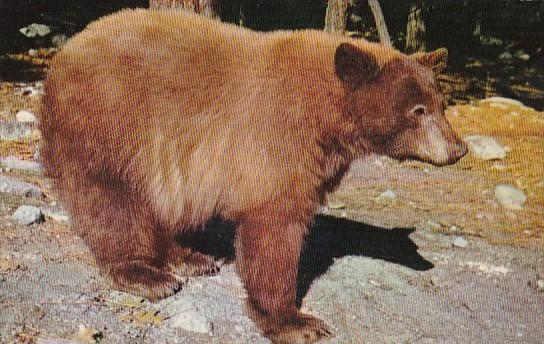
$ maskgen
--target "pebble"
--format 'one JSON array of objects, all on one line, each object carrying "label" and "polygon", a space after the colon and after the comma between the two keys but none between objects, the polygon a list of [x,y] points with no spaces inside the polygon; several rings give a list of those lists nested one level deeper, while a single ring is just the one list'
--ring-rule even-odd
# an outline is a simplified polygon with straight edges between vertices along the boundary
[{"label": "pebble", "polygon": [[39,208],[32,206],[26,205],[22,205],[14,212],[12,216],[14,220],[16,220],[19,224],[26,225],[30,225],[36,223],[42,222],[44,218],[43,214]]},{"label": "pebble", "polygon": [[515,56],[519,59],[523,61],[528,61],[530,59],[530,55],[526,53],[522,50],[518,50],[517,52],[516,50]]},{"label": "pebble", "polygon": [[509,98],[495,96],[497,97],[490,97],[482,100],[479,102],[488,103],[497,103],[515,106],[524,107],[523,103],[517,100]]},{"label": "pebble", "polygon": [[346,204],[340,201],[336,202],[332,201],[333,202],[329,202],[327,206],[330,209],[336,209],[334,210],[340,209],[344,209],[346,208]]},{"label": "pebble", "polygon": [[32,97],[39,96],[44,94],[43,90],[43,86],[39,83],[37,83],[33,86],[27,86],[22,88],[21,90],[21,94],[24,96],[28,96]]},{"label": "pebble", "polygon": [[489,136],[479,135],[471,135],[464,139],[467,143],[470,150],[475,156],[481,159],[486,160],[491,160],[504,159],[506,156],[506,152],[504,148],[493,138]]},{"label": "pebble", "polygon": [[13,141],[25,138],[31,136],[33,133],[34,129],[27,123],[18,122],[17,120],[13,120],[7,121],[0,122],[0,140]]},{"label": "pebble", "polygon": [[504,52],[499,55],[499,59],[504,60],[511,60],[513,56],[512,55],[512,54],[506,51]]},{"label": "pebble", "polygon": [[0,175],[0,192],[8,193],[19,196],[39,198],[43,197],[42,191],[36,186],[32,184],[20,181],[16,179],[5,176]]},{"label": "pebble", "polygon": [[56,34],[58,35],[54,35],[51,40],[53,45],[54,46],[58,48],[62,47],[66,42],[67,40],[67,36],[63,34]]},{"label": "pebble", "polygon": [[42,37],[48,35],[51,31],[50,27],[46,25],[34,23],[33,23],[29,25],[18,30],[20,32],[27,37],[32,38],[38,36]]},{"label": "pebble", "polygon": [[38,344],[81,344],[81,341],[77,341],[65,339],[55,338],[38,338],[36,342]]},{"label": "pebble", "polygon": [[478,270],[483,273],[487,275],[505,275],[509,273],[510,271],[511,270],[506,267],[501,265],[502,266],[497,266],[490,264],[482,262],[466,261],[468,262],[461,262],[460,264],[461,266],[465,266],[469,268]]},{"label": "pebble", "polygon": [[53,208],[45,208],[41,210],[45,216],[57,222],[67,223],[71,223],[70,217],[68,213],[62,210]]},{"label": "pebble", "polygon": [[434,220],[427,220],[424,225],[424,227],[425,229],[433,231],[434,230],[441,230],[443,226],[438,222]]},{"label": "pebble", "polygon": [[199,312],[195,310],[187,310],[182,313],[176,315],[172,317],[169,321],[170,327],[175,328],[181,328],[184,330],[193,332],[202,333],[213,334],[213,323],[207,319],[204,315]]},{"label": "pebble", "polygon": [[393,203],[397,200],[397,196],[396,192],[390,189],[388,189],[381,193],[380,193],[376,199],[377,202],[381,204],[389,204]]},{"label": "pebble", "polygon": [[494,191],[494,195],[499,204],[503,207],[507,209],[516,210],[522,209],[527,197],[523,191],[511,185],[505,184],[500,184],[495,187]]},{"label": "pebble", "polygon": [[32,123],[36,122],[36,117],[32,112],[25,110],[21,110],[17,112],[16,117],[16,118],[18,122],[27,123]]},{"label": "pebble", "polygon": [[452,243],[454,247],[463,248],[467,248],[469,243],[468,242],[467,240],[460,236],[456,236],[453,241],[453,243]]},{"label": "pebble", "polygon": [[41,164],[37,162],[33,161],[23,160],[13,156],[9,156],[5,158],[0,158],[0,163],[6,168],[14,170],[20,170],[36,172],[41,172],[43,169]]},{"label": "pebble", "polygon": [[536,283],[537,291],[544,292],[544,279],[540,279],[536,281]]}]

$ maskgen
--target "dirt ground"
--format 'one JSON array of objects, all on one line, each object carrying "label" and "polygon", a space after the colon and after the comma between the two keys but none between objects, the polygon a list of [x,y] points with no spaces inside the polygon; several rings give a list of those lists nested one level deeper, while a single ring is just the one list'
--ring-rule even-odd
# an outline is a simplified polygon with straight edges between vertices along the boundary
[{"label": "dirt ground", "polygon": [[[476,103],[449,107],[447,116],[463,137],[474,134],[491,135],[508,148],[507,158],[495,161],[480,160],[471,154],[454,166],[439,168],[415,162],[400,163],[376,156],[355,163],[338,191],[330,195],[328,203],[316,218],[302,256],[298,285],[299,300],[303,310],[324,319],[334,330],[336,336],[322,343],[543,343],[544,328],[544,114],[522,106]],[[220,274],[210,277],[189,278],[186,288],[170,298],[154,303],[112,290],[97,270],[87,249],[61,216],[48,215],[43,223],[26,226],[17,223],[12,216],[19,205],[34,205],[45,211],[61,207],[41,172],[3,168],[0,175],[37,185],[43,193],[43,197],[27,197],[8,192],[0,192],[0,343],[267,343],[243,311],[245,292],[235,273],[232,243],[234,230],[228,226],[212,225],[194,242],[197,247],[224,262]],[[13,120],[17,111],[25,109],[37,112],[39,95],[26,94],[25,88],[35,84],[0,83],[0,120]],[[39,132],[14,141],[0,141],[0,157],[14,156],[31,162],[39,142]],[[493,188],[500,183],[513,184],[528,196],[522,209],[506,210],[494,199]],[[191,313],[196,326],[191,331],[176,327],[178,317]],[[380,197],[387,190],[394,197]]]}]

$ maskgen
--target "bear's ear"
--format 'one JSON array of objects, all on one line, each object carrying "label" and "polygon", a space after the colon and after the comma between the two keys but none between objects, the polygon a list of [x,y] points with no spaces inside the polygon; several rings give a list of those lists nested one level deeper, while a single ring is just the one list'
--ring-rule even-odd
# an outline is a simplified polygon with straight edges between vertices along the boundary
[{"label": "bear's ear", "polygon": [[334,60],[336,76],[351,87],[356,88],[363,83],[376,77],[380,69],[375,59],[372,55],[361,50],[352,44],[346,43],[340,44],[336,50]]},{"label": "bear's ear", "polygon": [[431,69],[437,74],[441,72],[445,69],[447,65],[448,51],[446,48],[440,48],[432,52],[418,52],[409,56],[414,59],[421,64]]}]

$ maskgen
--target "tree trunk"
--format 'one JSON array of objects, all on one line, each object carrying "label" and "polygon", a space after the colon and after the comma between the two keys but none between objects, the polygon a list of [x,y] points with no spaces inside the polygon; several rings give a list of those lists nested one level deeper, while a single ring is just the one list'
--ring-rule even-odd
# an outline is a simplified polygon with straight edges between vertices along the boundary
[{"label": "tree trunk", "polygon": [[375,20],[377,29],[380,39],[381,43],[388,46],[392,46],[391,41],[381,8],[378,0],[368,0],[368,2]]},{"label": "tree trunk", "polygon": [[346,29],[347,21],[347,16],[348,0],[329,0],[327,5],[325,21],[325,25],[324,32],[343,34]]},{"label": "tree trunk", "polygon": [[422,8],[423,0],[414,0],[411,4],[409,13],[406,34],[406,38],[405,51],[408,53],[412,53],[426,50],[425,37],[426,28],[423,17],[422,12]]},{"label": "tree trunk", "polygon": [[219,19],[219,0],[149,0],[150,8],[156,9],[175,8],[189,10],[211,18]]}]

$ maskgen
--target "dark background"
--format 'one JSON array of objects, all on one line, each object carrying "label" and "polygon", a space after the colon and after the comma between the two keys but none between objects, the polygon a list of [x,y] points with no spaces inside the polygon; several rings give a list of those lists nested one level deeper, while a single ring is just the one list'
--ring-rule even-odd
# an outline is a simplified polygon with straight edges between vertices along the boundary
[{"label": "dark background", "polygon": [[[487,94],[483,87],[491,87],[494,93],[519,99],[531,106],[544,109],[544,1],[499,0],[425,0],[423,10],[426,32],[425,38],[427,50],[446,46],[450,51],[449,65],[446,72],[468,80],[470,96],[481,97]],[[51,36],[58,34],[69,36],[81,30],[91,21],[109,13],[128,7],[148,7],[148,0],[0,0],[0,54],[24,52],[31,48],[51,46]],[[327,2],[323,0],[221,0],[221,20],[238,23],[242,12],[244,25],[256,30],[323,28]],[[403,50],[410,0],[380,0],[381,5],[392,40],[396,48]],[[378,40],[372,15],[366,0],[359,0],[359,5],[352,8],[351,13],[358,21],[348,20],[348,30],[365,32],[370,40]],[[19,29],[32,23],[46,24],[51,27],[52,33],[46,37],[29,39],[20,33]],[[515,58],[506,61],[498,57],[506,52],[514,56],[521,51],[531,56],[527,61]],[[539,92],[513,92],[510,84],[524,85]],[[499,45],[482,44],[482,37],[498,38],[503,42]],[[474,34],[478,23],[481,29],[479,35]],[[461,99],[469,97],[460,93],[455,96]]]}]

